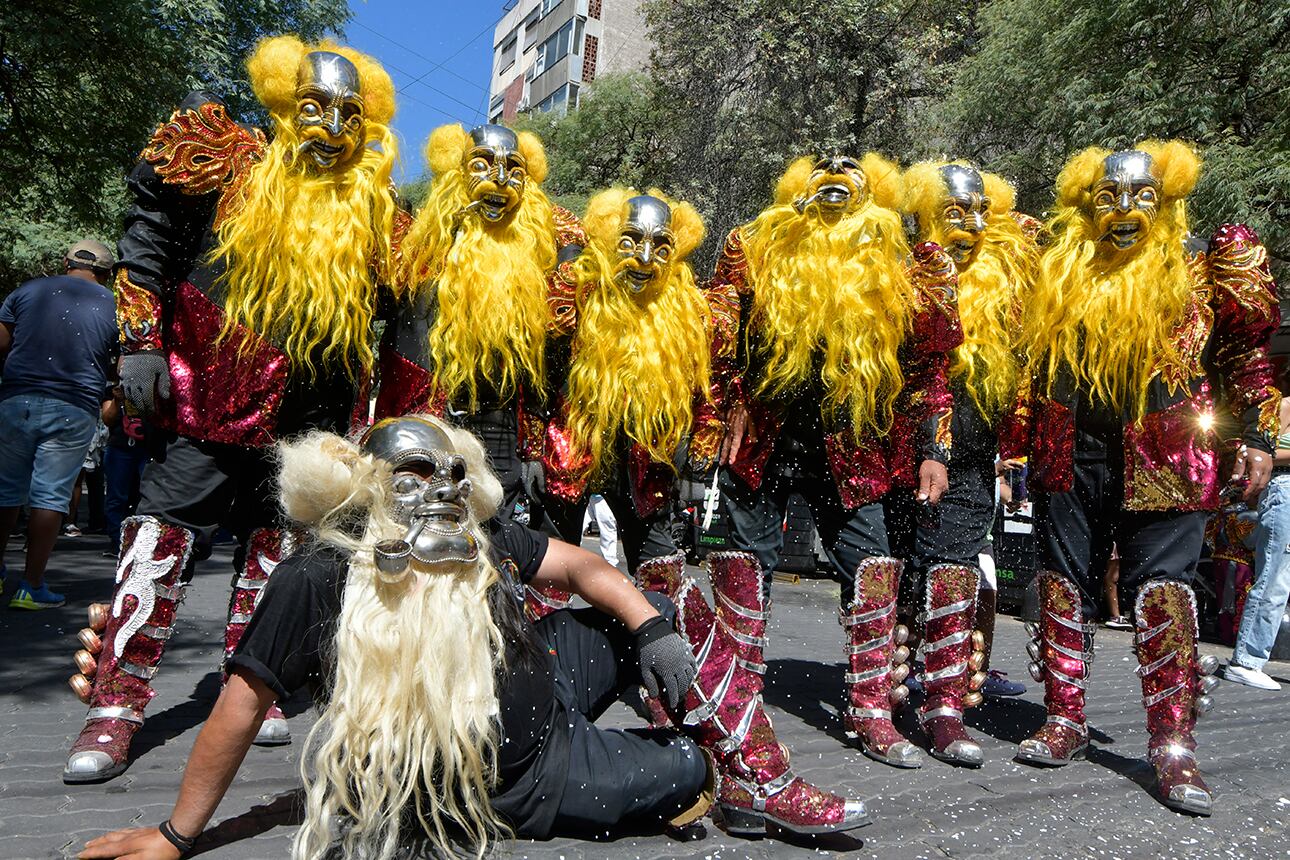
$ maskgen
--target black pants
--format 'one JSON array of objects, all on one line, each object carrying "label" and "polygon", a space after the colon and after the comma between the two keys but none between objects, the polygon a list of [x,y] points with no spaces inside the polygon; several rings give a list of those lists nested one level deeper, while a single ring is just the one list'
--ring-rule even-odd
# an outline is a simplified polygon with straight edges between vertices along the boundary
[{"label": "black pants", "polygon": [[1066,575],[1081,590],[1086,617],[1097,618],[1101,603],[1103,578],[1113,543],[1118,547],[1120,562],[1120,587],[1130,596],[1149,580],[1168,579],[1191,584],[1202,548],[1208,512],[1158,511],[1123,511],[1123,448],[1119,439],[1077,428],[1073,490],[1065,493],[1035,494],[1038,551],[1041,567]]},{"label": "black pants", "polygon": [[883,501],[875,501],[850,511],[844,507],[832,479],[808,476],[791,476],[768,472],[757,490],[752,489],[728,469],[722,468],[718,484],[727,506],[732,548],[753,554],[760,564],[769,584],[771,575],[783,549],[783,527],[790,495],[796,491],[805,499],[825,551],[841,584],[840,597],[842,606],[848,606],[854,595],[854,576],[859,563],[866,558],[891,555]]},{"label": "black pants", "polygon": [[[553,828],[556,834],[588,834],[605,831],[619,822],[645,819],[666,820],[694,803],[708,776],[706,760],[698,746],[672,729],[601,729],[592,724],[617,698],[640,683],[639,659],[633,635],[619,622],[599,610],[585,609],[555,611],[537,624],[538,634],[555,656],[555,693],[570,714],[571,745],[566,787]],[[677,611],[668,598],[651,592],[645,597],[672,623]]]},{"label": "black pants", "polygon": [[[648,517],[640,517],[631,496],[626,468],[620,464],[615,469],[615,479],[612,486],[604,486],[597,490],[606,500],[617,521],[618,533],[623,545],[629,572],[634,575],[640,563],[679,552],[671,527],[673,514],[671,500],[664,504],[660,510]],[[557,538],[576,545],[581,543],[583,520],[588,501],[586,497],[572,504],[549,495],[544,504],[544,509]]]},{"label": "black pants", "polygon": [[[221,526],[233,533],[243,548],[252,531],[258,528],[275,527],[279,524],[275,461],[272,449],[260,449],[198,441],[176,436],[165,448],[164,456],[149,463],[143,470],[137,514],[153,516],[168,524],[189,529],[197,536],[193,559],[209,557],[211,540]],[[192,576],[190,567],[184,578]]]},{"label": "black pants", "polygon": [[502,485],[503,500],[497,515],[536,528],[543,522],[542,499],[530,498],[523,484],[519,452],[518,417],[515,407],[504,407],[472,413],[457,413],[449,410],[444,417],[454,424],[475,434],[483,444],[492,467]]}]

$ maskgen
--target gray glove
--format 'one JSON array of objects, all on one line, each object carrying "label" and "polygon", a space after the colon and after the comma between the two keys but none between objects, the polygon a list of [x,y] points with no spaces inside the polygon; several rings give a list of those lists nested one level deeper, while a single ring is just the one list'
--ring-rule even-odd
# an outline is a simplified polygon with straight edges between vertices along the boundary
[{"label": "gray glove", "polygon": [[533,461],[521,460],[520,465],[522,486],[531,500],[537,501],[545,495],[546,489],[545,474],[543,464],[539,461]]},{"label": "gray glove", "polygon": [[123,356],[120,365],[121,384],[126,402],[135,414],[147,417],[157,413],[159,400],[168,400],[171,394],[168,362],[164,354],[157,350],[144,350]]},{"label": "gray glove", "polygon": [[665,618],[658,616],[645,622],[635,631],[643,684],[650,697],[661,698],[673,711],[680,706],[697,673],[697,667],[694,656],[687,642],[676,632]]}]

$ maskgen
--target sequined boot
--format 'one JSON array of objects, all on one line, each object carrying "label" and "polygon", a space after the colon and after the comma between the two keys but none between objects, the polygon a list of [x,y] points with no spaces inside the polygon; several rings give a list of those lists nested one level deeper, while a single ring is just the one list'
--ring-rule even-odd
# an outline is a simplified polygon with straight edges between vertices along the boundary
[{"label": "sequined boot", "polygon": [[848,737],[859,739],[864,754],[878,761],[901,768],[917,768],[923,764],[919,750],[899,733],[892,721],[892,705],[901,703],[908,692],[902,681],[907,677],[909,649],[903,644],[909,635],[904,625],[896,625],[896,599],[902,564],[899,560],[887,557],[870,557],[857,566],[852,603],[841,619],[847,635],[848,670],[845,677],[848,687],[848,702],[845,712],[844,723]]},{"label": "sequined boot", "polygon": [[1197,717],[1213,705],[1208,694],[1219,684],[1213,675],[1218,660],[1211,656],[1199,661],[1197,654],[1197,626],[1195,597],[1189,586],[1177,582],[1157,580],[1140,587],[1135,606],[1137,632],[1135,639],[1149,734],[1148,757],[1156,772],[1158,797],[1164,805],[1177,811],[1203,816],[1211,815],[1212,798],[1197,766],[1193,733]]},{"label": "sequined boot", "polygon": [[[92,686],[85,674],[74,675],[70,682],[76,692],[90,707],[83,730],[73,745],[62,777],[65,783],[97,782],[111,779],[127,769],[130,740],[142,724],[146,705],[155,693],[149,684],[158,669],[166,643],[172,634],[175,614],[185,588],[179,581],[192,553],[194,535],[186,529],[166,525],[152,516],[129,517],[123,524],[115,593],[100,638],[92,626],[104,618],[91,613],[91,626],[79,634],[82,645],[99,647]],[[78,668],[88,668],[79,651]]]},{"label": "sequined boot", "polygon": [[1030,668],[1032,677],[1045,683],[1046,722],[1035,734],[1020,743],[1016,760],[1030,764],[1060,766],[1085,755],[1088,745],[1088,731],[1084,713],[1085,691],[1093,656],[1093,636],[1097,624],[1084,623],[1081,596],[1069,579],[1053,571],[1042,571],[1038,576],[1041,615],[1039,623],[1026,625],[1033,638],[1027,649],[1032,661]]},{"label": "sequined boot", "polygon": [[983,644],[983,637],[973,629],[979,574],[975,568],[961,565],[939,564],[929,568],[924,615],[924,670],[920,678],[927,698],[919,710],[919,722],[931,740],[930,752],[935,758],[970,767],[980,767],[983,762],[983,749],[967,732],[963,723],[963,708],[980,701],[979,689],[986,679],[980,670],[985,655],[973,645]]},{"label": "sequined boot", "polygon": [[[760,647],[748,644],[765,609],[764,590],[756,563],[749,555],[732,553],[714,561],[714,579],[733,605],[727,608],[724,620],[720,620],[692,579],[684,579],[676,597],[679,633],[690,643],[698,663],[698,673],[686,696],[679,726],[715,757],[717,775],[716,799],[723,828],[730,834],[751,836],[765,834],[768,821],[786,830],[804,834],[847,831],[869,823],[862,801],[849,800],[808,783],[791,770],[787,749],[780,743],[762,703],[762,675],[753,668],[762,665]],[[746,623],[750,626],[739,631],[743,641],[732,635]]]},{"label": "sequined boot", "polygon": [[[248,542],[243,572],[235,578],[230,599],[229,614],[225,632],[224,662],[232,657],[259,600],[263,589],[278,564],[295,550],[300,537],[292,530],[272,529],[257,529],[251,533]],[[285,716],[275,701],[269,708],[253,743],[262,746],[274,746],[288,744],[292,741]]]}]

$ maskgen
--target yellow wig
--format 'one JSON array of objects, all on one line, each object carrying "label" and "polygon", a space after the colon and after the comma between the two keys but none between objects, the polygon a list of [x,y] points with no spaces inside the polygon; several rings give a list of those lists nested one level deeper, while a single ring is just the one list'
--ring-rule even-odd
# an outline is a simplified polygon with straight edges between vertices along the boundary
[{"label": "yellow wig", "polygon": [[590,244],[577,261],[579,323],[566,395],[572,444],[578,454],[590,456],[590,474],[600,474],[614,462],[618,432],[647,450],[655,462],[669,463],[693,423],[693,399],[697,391],[707,393],[709,381],[708,308],[687,258],[703,239],[705,225],[691,204],[675,202],[653,188],[648,193],[671,206],[674,252],[663,283],[643,294],[633,294],[614,280],[618,239],[628,212],[627,200],[639,192],[623,188],[613,188],[596,194],[589,202],[584,224]]},{"label": "yellow wig", "polygon": [[[370,368],[374,360],[372,325],[377,283],[389,275],[390,241],[395,205],[388,185],[397,147],[388,126],[394,110],[392,80],[374,59],[328,41],[310,47],[291,35],[262,40],[246,64],[255,93],[270,111],[276,133],[262,160],[253,167],[228,218],[217,226],[217,243],[211,258],[224,267],[226,323],[220,339],[228,338],[239,324],[282,346],[294,365],[313,375],[320,364],[342,367],[351,373]],[[350,162],[329,170],[310,169],[306,156],[297,156],[299,140],[294,123],[298,64],[305,53],[326,49],[346,56],[359,71],[365,108],[365,140]]]},{"label": "yellow wig", "polygon": [[890,429],[894,404],[904,383],[897,353],[910,327],[914,294],[905,265],[909,250],[898,211],[902,186],[899,168],[872,152],[860,161],[868,186],[863,203],[831,225],[819,217],[812,206],[800,214],[791,203],[804,194],[814,165],[808,157],[794,161],[777,184],[775,204],[741,229],[753,291],[752,327],[759,332],[758,348],[766,370],[755,394],[777,398],[814,381],[823,383],[825,413],[848,420],[857,437],[869,429],[883,435]]},{"label": "yellow wig", "polygon": [[539,140],[528,132],[518,134],[519,147],[527,162],[529,178],[517,212],[494,225],[474,216],[458,220],[457,215],[469,202],[463,159],[470,146],[470,136],[462,126],[453,124],[439,127],[429,137],[425,153],[434,176],[431,191],[406,238],[398,281],[406,289],[437,289],[437,313],[429,334],[428,352],[437,386],[452,400],[465,396],[472,406],[478,403],[478,380],[485,377],[503,400],[524,383],[543,381],[545,334],[551,315],[547,301],[547,279],[557,264],[553,206],[538,185],[546,175],[546,157]]},{"label": "yellow wig", "polygon": [[[1037,247],[1011,215],[1016,193],[1006,180],[994,174],[981,173],[986,196],[989,201],[987,225],[981,244],[970,263],[958,272],[958,309],[964,333],[964,342],[955,352],[951,373],[961,380],[981,413],[992,421],[1009,407],[1017,389],[1020,368],[1014,340],[1018,323],[1013,312],[1018,294],[1031,283],[1038,258]],[[921,162],[906,170],[904,211],[917,217],[921,239],[946,244],[941,214],[948,191],[940,172],[943,162]]]},{"label": "yellow wig", "polygon": [[1113,255],[1099,240],[1090,212],[1091,187],[1103,176],[1102,160],[1111,152],[1095,146],[1078,153],[1066,165],[1057,179],[1057,209],[1048,226],[1054,240],[1040,262],[1033,293],[1026,303],[1023,339],[1033,370],[1045,375],[1050,394],[1059,368],[1068,368],[1081,388],[1106,405],[1117,410],[1129,409],[1138,419],[1145,415],[1148,384],[1155,375],[1182,363],[1173,337],[1193,292],[1184,245],[1188,229],[1184,202],[1199,176],[1200,159],[1188,145],[1177,141],[1146,141],[1134,147],[1151,155],[1153,175],[1160,181],[1159,212],[1148,235],[1128,252]]}]

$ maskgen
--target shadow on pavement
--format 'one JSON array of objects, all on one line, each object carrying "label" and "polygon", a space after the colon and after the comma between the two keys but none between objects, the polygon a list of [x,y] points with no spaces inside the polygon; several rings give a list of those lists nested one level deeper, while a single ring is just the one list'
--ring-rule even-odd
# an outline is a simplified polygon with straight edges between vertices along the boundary
[{"label": "shadow on pavement", "polygon": [[217,826],[206,829],[196,843],[193,849],[187,856],[196,856],[240,841],[252,839],[277,827],[287,827],[300,825],[303,819],[304,797],[303,789],[296,789],[277,796],[267,804],[256,806],[241,815],[221,821]]}]

